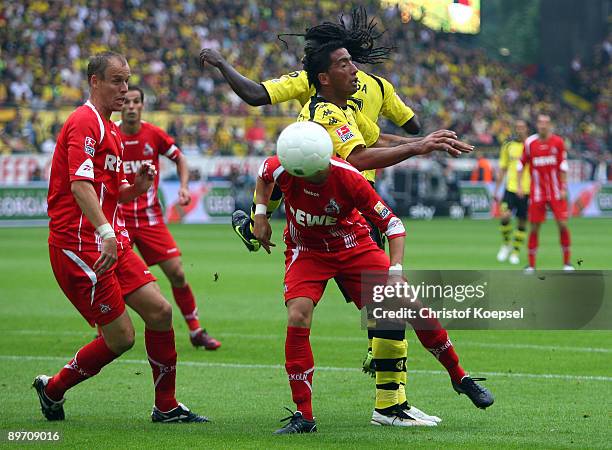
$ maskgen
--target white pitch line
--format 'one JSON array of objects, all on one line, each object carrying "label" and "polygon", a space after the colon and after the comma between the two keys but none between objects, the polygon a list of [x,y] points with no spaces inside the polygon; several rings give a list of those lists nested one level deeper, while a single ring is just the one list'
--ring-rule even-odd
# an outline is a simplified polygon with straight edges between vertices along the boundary
[{"label": "white pitch line", "polygon": [[[612,382],[612,377],[589,375],[542,374],[494,372],[478,372],[479,375],[495,376],[513,378],[556,379],[570,381],[595,381]],[[188,361],[184,361],[178,360],[178,366],[201,367],[243,369],[267,369],[284,370],[284,365],[276,364],[253,364]],[[21,355],[0,355],[0,360],[17,361],[57,361],[64,362],[69,361],[72,357],[43,356]],[[349,367],[316,366],[316,371],[353,372],[358,372],[360,369]],[[416,369],[408,371],[411,373],[435,375],[447,375],[446,371],[432,370],[424,370]],[[142,360],[124,359],[120,358],[115,361],[121,364],[128,364],[147,365],[148,361]]]},{"label": "white pitch line", "polygon": [[[594,353],[612,353],[612,348],[603,348],[547,345],[529,344],[495,343],[478,342],[461,340],[455,343],[460,346],[508,349],[520,349],[550,351],[560,351]],[[0,334],[44,335],[88,336],[96,333],[94,330],[84,331],[72,331],[60,330],[56,331],[48,330],[31,330],[27,329],[17,330],[0,330]],[[225,333],[214,333],[219,337],[225,337],[245,339],[274,340],[284,339],[284,335],[278,334],[255,334]],[[365,342],[365,338],[357,336],[319,336],[315,335],[310,337],[314,341],[320,340],[324,341]]]}]

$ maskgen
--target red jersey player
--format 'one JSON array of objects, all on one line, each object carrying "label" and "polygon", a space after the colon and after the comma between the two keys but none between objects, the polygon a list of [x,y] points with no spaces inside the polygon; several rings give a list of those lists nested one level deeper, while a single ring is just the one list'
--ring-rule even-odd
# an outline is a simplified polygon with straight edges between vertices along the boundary
[{"label": "red jersey player", "polygon": [[123,147],[119,130],[110,119],[112,112],[122,110],[130,71],[126,58],[115,52],[104,52],[91,57],[87,70],[91,98],[70,115],[60,132],[52,162],[48,199],[50,260],[55,277],[64,293],[90,325],[99,325],[102,335],[78,350],[73,359],[52,377],[39,374],[32,383],[38,395],[43,415],[49,420],[64,420],[64,393],[77,384],[99,373],[101,369],[134,345],[134,328],[125,308],[125,302],[145,320],[145,344],[153,374],[155,398],[152,416],[153,422],[207,422],[206,418],[195,414],[175,399],[176,355],[171,306],[162,295],[146,265],[131,249],[118,203],[128,201],[148,190],[155,176],[155,169],[147,163],[140,167],[131,186],[125,179],[122,166]]},{"label": "red jersey player", "polygon": [[188,186],[189,171],[185,158],[171,137],[159,128],[140,119],[144,103],[144,93],[139,87],[129,87],[122,111],[122,119],[119,124],[124,145],[123,165],[127,180],[131,182],[140,166],[146,162],[152,164],[157,170],[158,174],[148,191],[130,202],[121,205],[126,227],[129,232],[131,241],[138,248],[148,266],[158,264],[170,282],[174,298],[189,328],[191,343],[196,347],[203,347],[208,350],[215,350],[222,344],[209,335],[200,325],[195,299],[191,289],[185,278],[178,247],[164,222],[162,210],[157,194],[159,182],[159,154],[163,155],[175,163],[181,184],[178,193],[180,205],[185,206],[191,202]]},{"label": "red jersey player", "polygon": [[517,194],[520,198],[524,195],[522,183],[522,170],[525,165],[529,163],[531,179],[530,198],[528,215],[531,226],[528,244],[528,252],[529,264],[525,270],[530,273],[535,270],[538,245],[538,235],[541,223],[546,219],[546,206],[549,205],[553,213],[559,229],[560,243],[563,255],[563,269],[567,271],[575,270],[570,261],[570,234],[567,226],[568,214],[566,182],[566,173],[568,168],[563,139],[559,136],[551,132],[552,125],[550,116],[546,114],[539,114],[537,120],[537,129],[538,133],[530,136],[525,140],[523,153],[520,161],[518,174],[519,182]]},{"label": "red jersey player", "polygon": [[[278,155],[267,159],[261,167],[257,181],[254,235],[265,249],[270,252],[271,229],[266,213],[268,202],[275,183],[284,193],[287,216],[287,226],[284,233],[285,257],[284,297],[288,313],[288,324],[285,345],[286,367],[293,398],[297,408],[286,425],[275,432],[277,434],[316,432],[311,402],[314,361],[309,341],[310,329],[314,308],[321,298],[328,280],[336,279],[359,309],[363,308],[361,292],[361,274],[368,270],[387,272],[391,267],[400,272],[403,257],[405,229],[402,223],[383,202],[359,171],[342,159],[331,157],[333,145],[330,137],[323,127],[312,122],[299,122],[289,126],[279,137]],[[309,135],[318,135],[315,141],[327,143],[327,155],[319,163],[303,170],[300,177],[292,175],[281,165],[286,147],[280,144],[283,134],[294,130]],[[399,383],[379,384],[378,375],[388,372],[377,372],[377,400],[371,423],[378,425],[411,426],[436,426],[435,422],[414,418],[399,408]],[[378,247],[370,235],[370,229],[364,215],[385,232],[389,240],[390,256]],[[389,350],[386,357],[394,367],[404,367],[407,349],[400,340],[394,349]],[[301,154],[306,161],[311,150],[303,144]]]}]

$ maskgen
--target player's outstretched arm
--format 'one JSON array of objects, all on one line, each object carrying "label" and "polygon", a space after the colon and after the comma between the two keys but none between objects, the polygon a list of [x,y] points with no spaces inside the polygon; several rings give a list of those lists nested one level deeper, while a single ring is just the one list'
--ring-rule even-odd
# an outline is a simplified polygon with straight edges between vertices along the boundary
[{"label": "player's outstretched arm", "polygon": [[125,203],[130,201],[147,191],[151,186],[157,174],[155,167],[149,163],[143,163],[136,174],[134,181],[134,184],[131,185],[126,182],[120,186],[119,197],[119,203]]},{"label": "player's outstretched arm", "polygon": [[499,195],[499,189],[502,184],[508,170],[504,168],[500,168],[497,173],[496,182],[494,190],[494,197],[497,201],[501,201],[501,199]]},{"label": "player's outstretched arm", "polygon": [[267,206],[270,200],[271,195],[274,188],[274,183],[265,181],[261,176],[258,176],[256,183],[255,196],[255,210],[253,230],[253,234],[269,255],[271,252],[270,247],[274,247],[276,245],[270,241],[272,233],[272,230],[267,215]]},{"label": "player's outstretched arm", "polygon": [[405,245],[405,236],[398,236],[389,239],[389,248],[390,266],[398,265],[398,264],[403,266],[404,253]]},{"label": "player's outstretched arm", "polygon": [[[364,146],[358,146],[353,149],[346,159],[350,163],[360,171],[374,169],[389,167],[414,156],[424,155],[436,151],[442,151],[456,157],[464,153],[472,152],[475,147],[459,140],[454,132],[447,130],[438,130],[417,141],[407,142],[393,147],[373,148],[367,148]],[[415,139],[413,138],[401,138],[404,139]]]},{"label": "player's outstretched arm", "polygon": [[186,206],[191,202],[191,198],[190,193],[188,188],[189,174],[189,168],[185,156],[181,154],[175,161],[177,169],[177,173],[180,183],[180,187],[178,193],[178,198],[180,206]]},{"label": "player's outstretched arm", "polygon": [[250,106],[261,106],[271,104],[271,100],[267,91],[261,84],[246,77],[241,74],[230,64],[223,57],[219,52],[213,49],[203,48],[200,53],[200,63],[203,68],[207,63],[218,69],[222,74],[235,93]]}]

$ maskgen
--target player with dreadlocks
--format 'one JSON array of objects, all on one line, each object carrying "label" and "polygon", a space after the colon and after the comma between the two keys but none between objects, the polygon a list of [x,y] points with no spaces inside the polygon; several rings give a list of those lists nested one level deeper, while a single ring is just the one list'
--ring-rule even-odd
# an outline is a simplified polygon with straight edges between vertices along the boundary
[{"label": "player with dreadlocks", "polygon": [[[203,49],[200,54],[201,65],[209,64],[218,68],[234,92],[251,106],[259,106],[282,103],[294,99],[299,101],[302,106],[314,95],[315,89],[309,82],[305,71],[295,71],[277,78],[259,83],[243,76],[214,49]],[[305,41],[305,50],[314,45],[332,41],[341,41],[352,56],[353,61],[363,64],[379,64],[387,59],[393,48],[388,46],[375,47],[375,43],[384,33],[376,30],[376,23],[373,19],[369,20],[365,8],[355,8],[352,12],[350,25],[346,25],[345,18],[341,15],[338,23],[325,22],[308,29],[303,33],[287,33],[279,35],[279,39],[286,43],[282,38],[286,36],[303,37]],[[394,88],[386,79],[359,70],[357,74],[359,86],[357,91],[353,96],[353,103],[370,121],[376,123],[380,115],[387,118],[410,134],[417,134],[420,130],[420,124],[412,109],[405,104],[395,92]],[[232,226],[249,251],[258,251],[260,247],[259,242],[252,235],[254,212],[253,202],[250,217],[240,210],[233,213]],[[281,203],[282,195],[279,189],[274,189],[268,209],[270,217]],[[374,181],[374,170],[365,177],[370,181]],[[410,138],[398,138],[396,143],[412,141]],[[375,239],[382,246],[382,234],[378,233]]]}]

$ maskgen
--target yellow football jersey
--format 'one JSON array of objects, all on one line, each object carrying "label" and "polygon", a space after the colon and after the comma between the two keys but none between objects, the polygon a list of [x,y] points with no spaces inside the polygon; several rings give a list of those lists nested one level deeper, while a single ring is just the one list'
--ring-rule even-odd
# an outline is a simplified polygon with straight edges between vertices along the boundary
[{"label": "yellow football jersey", "polygon": [[[328,132],[332,140],[335,155],[346,160],[355,147],[362,145],[369,148],[377,141],[381,131],[378,126],[359,110],[354,99],[350,99],[346,107],[342,108],[318,96],[313,96],[303,107],[296,121],[311,121],[321,124]],[[362,173],[367,180],[373,182],[375,178],[375,170],[367,170]]]},{"label": "yellow football jersey", "polygon": [[[384,116],[400,127],[414,116],[413,110],[404,103],[396,93],[392,84],[385,79],[359,70],[357,74],[359,84],[358,91],[353,95],[360,110],[373,122],[377,122],[380,115]],[[302,70],[283,75],[279,78],[265,81],[261,83],[269,94],[272,105],[294,99],[299,101],[303,107],[315,93],[314,86],[309,85],[306,72]]]},{"label": "yellow football jersey", "polygon": [[[499,163],[500,169],[506,169],[506,190],[513,193],[516,193],[518,189],[518,175],[517,164],[521,157],[524,149],[524,143],[517,141],[508,141],[502,145],[500,152]],[[523,170],[522,179],[523,191],[528,193],[530,189],[530,175],[528,167]]]}]

